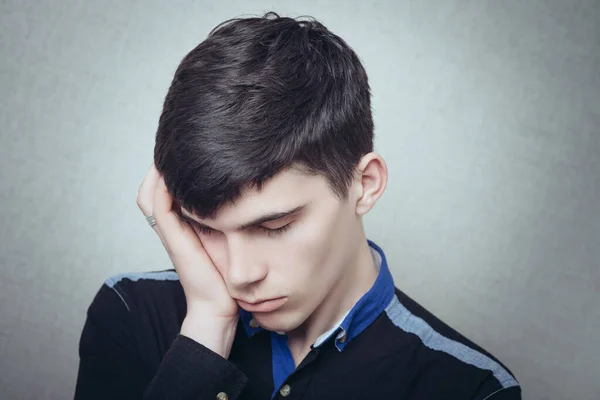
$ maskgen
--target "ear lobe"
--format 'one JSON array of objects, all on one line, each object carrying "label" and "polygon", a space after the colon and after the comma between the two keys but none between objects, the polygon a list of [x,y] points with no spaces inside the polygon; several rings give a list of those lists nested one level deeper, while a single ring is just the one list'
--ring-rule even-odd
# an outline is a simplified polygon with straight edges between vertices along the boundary
[{"label": "ear lobe", "polygon": [[356,208],[356,213],[361,216],[367,213],[371,210],[372,206],[369,201],[365,201],[364,199],[360,199],[357,203]]}]

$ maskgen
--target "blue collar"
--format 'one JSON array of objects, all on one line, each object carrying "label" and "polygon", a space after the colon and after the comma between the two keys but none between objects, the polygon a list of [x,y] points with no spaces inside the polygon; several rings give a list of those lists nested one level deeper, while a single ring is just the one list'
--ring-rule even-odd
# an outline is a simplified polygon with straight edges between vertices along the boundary
[{"label": "blue collar", "polygon": [[[377,264],[379,267],[379,272],[375,282],[368,292],[361,297],[358,301],[334,326],[334,327],[317,338],[311,348],[318,348],[330,340],[335,336],[335,345],[339,351],[342,351],[348,344],[374,321],[384,310],[392,300],[395,292],[394,282],[388,267],[385,255],[382,249],[370,240],[367,240]],[[240,317],[247,335],[252,336],[257,333],[263,331],[262,327],[256,325],[250,312],[241,309]],[[275,336],[279,333],[273,333]]]}]

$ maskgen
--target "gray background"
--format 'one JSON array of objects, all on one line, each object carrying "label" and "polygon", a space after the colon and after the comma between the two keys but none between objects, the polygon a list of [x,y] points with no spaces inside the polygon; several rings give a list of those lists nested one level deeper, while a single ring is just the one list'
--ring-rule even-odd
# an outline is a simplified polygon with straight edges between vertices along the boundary
[{"label": "gray background", "polygon": [[499,357],[520,379],[527,399],[598,399],[600,383],[600,162],[600,2],[596,1],[281,1],[62,1],[1,1],[0,60],[1,109],[0,114],[0,386],[2,399],[59,399],[72,397],[78,362],[77,346],[87,306],[105,278],[120,272],[163,269],[172,266],[153,231],[148,228],[136,205],[137,189],[151,161],[154,136],[162,101],[179,60],[218,23],[231,17],[273,10],[289,16],[312,14],[349,42],[361,57],[371,78],[378,149],[389,163],[390,181],[386,194],[366,219],[367,235],[386,250],[397,285],[451,325]]}]

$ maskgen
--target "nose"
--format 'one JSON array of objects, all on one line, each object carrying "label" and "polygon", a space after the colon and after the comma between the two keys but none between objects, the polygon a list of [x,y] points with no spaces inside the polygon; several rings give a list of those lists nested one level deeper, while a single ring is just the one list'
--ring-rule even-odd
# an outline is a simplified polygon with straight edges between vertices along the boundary
[{"label": "nose", "polygon": [[253,246],[251,242],[243,238],[232,238],[228,240],[228,273],[226,278],[230,291],[234,293],[240,290],[257,283],[264,279],[267,274],[267,268],[261,257],[261,251]]}]

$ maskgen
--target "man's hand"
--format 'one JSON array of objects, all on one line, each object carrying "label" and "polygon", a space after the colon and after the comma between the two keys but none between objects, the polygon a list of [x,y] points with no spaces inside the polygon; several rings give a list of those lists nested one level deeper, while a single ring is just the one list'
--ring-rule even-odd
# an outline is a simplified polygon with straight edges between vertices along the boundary
[{"label": "man's hand", "polygon": [[178,274],[185,294],[187,305],[187,314],[180,333],[202,344],[225,358],[229,356],[239,317],[238,305],[230,296],[222,277],[205,250],[194,230],[188,223],[181,220],[173,210],[173,199],[166,187],[164,180],[153,163],[141,185],[138,192],[137,204],[145,216],[153,215],[157,223],[153,226],[168,254]]}]

